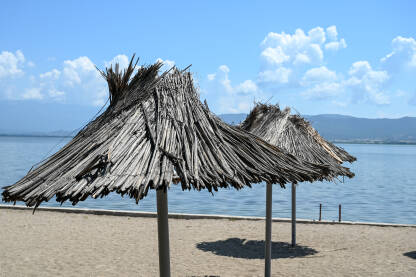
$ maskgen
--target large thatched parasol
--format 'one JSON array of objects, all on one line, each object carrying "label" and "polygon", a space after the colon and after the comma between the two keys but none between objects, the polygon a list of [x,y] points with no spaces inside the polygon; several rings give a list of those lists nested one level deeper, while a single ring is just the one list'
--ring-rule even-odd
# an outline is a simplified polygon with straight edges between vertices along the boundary
[{"label": "large thatched parasol", "polygon": [[300,161],[295,157],[247,132],[235,127],[228,126],[210,112],[206,104],[201,103],[190,73],[174,69],[159,75],[160,63],[141,67],[136,72],[133,57],[128,68],[121,72],[117,64],[101,73],[108,82],[110,104],[102,114],[83,128],[68,144],[16,183],[3,189],[3,201],[23,201],[29,206],[37,206],[55,196],[58,202],[71,201],[74,205],[90,196],[94,198],[102,197],[114,191],[122,195],[128,195],[138,201],[147,195],[149,189],[157,189],[157,200],[160,274],[165,277],[170,275],[167,197],[167,189],[171,182],[180,182],[183,190],[194,188],[198,190],[205,189],[211,192],[221,187],[232,187],[240,189],[253,183],[263,182],[283,184],[329,178],[334,175],[329,167]]},{"label": "large thatched parasol", "polygon": [[[256,135],[270,143],[283,149],[305,161],[326,165],[338,176],[346,176],[351,178],[355,175],[346,168],[339,165],[344,161],[353,162],[356,158],[347,153],[344,149],[338,147],[322,138],[316,130],[305,119],[298,115],[291,115],[289,107],[281,111],[278,105],[269,105],[258,103],[252,110],[244,121],[240,125],[239,127]],[[296,186],[292,182],[292,246],[296,246]],[[271,199],[271,186],[266,197]],[[270,238],[270,234],[266,234],[266,241]]]}]

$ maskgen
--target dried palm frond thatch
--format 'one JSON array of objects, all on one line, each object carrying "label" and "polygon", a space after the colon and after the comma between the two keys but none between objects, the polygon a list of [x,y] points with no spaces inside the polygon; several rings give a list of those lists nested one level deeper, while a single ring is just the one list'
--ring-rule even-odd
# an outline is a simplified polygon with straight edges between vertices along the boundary
[{"label": "dried palm frond thatch", "polygon": [[280,184],[329,179],[338,175],[328,166],[302,162],[297,158],[245,131],[225,124],[208,109],[207,105],[201,103],[190,73],[173,69],[169,74],[165,73],[159,75],[160,63],[141,67],[136,71],[135,67],[137,63],[132,59],[127,69],[121,72],[118,64],[101,73],[107,81],[110,93],[110,104],[102,114],[83,128],[68,144],[16,183],[3,189],[3,201],[23,201],[29,206],[35,206],[56,196],[56,200],[60,202],[68,200],[74,204],[89,197],[102,197],[114,191],[122,195],[128,195],[138,201],[147,195],[149,189],[166,189],[171,182],[180,182],[183,189],[206,189],[210,191],[229,186],[239,189],[262,181]]},{"label": "dried palm frond thatch", "polygon": [[303,160],[318,164],[324,164],[329,165],[334,172],[338,172],[339,176],[345,176],[352,177],[355,175],[345,168],[338,165],[345,161],[352,162],[356,160],[356,158],[347,153],[344,149],[338,147],[322,138],[317,131],[313,128],[309,122],[299,115],[291,115],[289,107],[281,111],[278,105],[270,105],[258,103],[252,110],[244,121],[240,125],[239,127],[263,139],[272,144],[282,148]]}]

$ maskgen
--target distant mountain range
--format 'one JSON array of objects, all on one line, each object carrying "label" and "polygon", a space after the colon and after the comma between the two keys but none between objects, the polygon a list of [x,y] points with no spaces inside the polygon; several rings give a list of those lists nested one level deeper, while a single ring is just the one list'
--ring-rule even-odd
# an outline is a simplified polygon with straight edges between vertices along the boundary
[{"label": "distant mountain range", "polygon": [[[334,142],[367,143],[401,143],[405,144],[409,143],[413,144],[416,143],[416,117],[406,117],[395,119],[388,119],[384,118],[378,119],[361,118],[335,114],[323,114],[321,115],[303,115],[322,136],[327,139]],[[238,124],[246,118],[247,114],[223,114],[218,116],[226,122],[230,124]]]},{"label": "distant mountain range", "polygon": [[[100,108],[96,107],[50,103],[42,103],[34,101],[0,101],[0,135],[45,136],[72,136],[95,116]],[[336,142],[367,143],[416,143],[416,117],[405,117],[397,119],[372,119],[333,114],[324,114],[320,115],[304,115],[325,139]],[[218,116],[226,122],[230,124],[238,124],[246,118],[247,114],[223,114]]]}]

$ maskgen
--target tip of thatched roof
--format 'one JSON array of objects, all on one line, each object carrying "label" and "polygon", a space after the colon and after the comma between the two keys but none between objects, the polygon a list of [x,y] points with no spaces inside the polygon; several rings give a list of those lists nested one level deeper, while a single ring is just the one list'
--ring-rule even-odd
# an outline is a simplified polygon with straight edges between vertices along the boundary
[{"label": "tip of thatched roof", "polygon": [[335,177],[329,166],[302,162],[295,157],[249,133],[238,128],[227,125],[210,112],[207,106],[201,103],[190,72],[184,72],[175,68],[168,74],[158,74],[161,64],[157,63],[135,70],[136,62],[132,59],[128,68],[121,72],[118,65],[107,69],[101,73],[108,82],[111,103],[103,113],[87,125],[64,147],[12,186],[6,187],[2,194],[5,201],[23,201],[30,206],[37,205],[56,196],[56,200],[62,202],[68,200],[74,204],[89,197],[102,197],[113,191],[122,195],[126,194],[138,201],[147,195],[148,189],[166,189],[171,182],[180,182],[183,189],[205,189],[209,191],[231,186],[237,189],[262,181],[281,184],[326,179]]}]

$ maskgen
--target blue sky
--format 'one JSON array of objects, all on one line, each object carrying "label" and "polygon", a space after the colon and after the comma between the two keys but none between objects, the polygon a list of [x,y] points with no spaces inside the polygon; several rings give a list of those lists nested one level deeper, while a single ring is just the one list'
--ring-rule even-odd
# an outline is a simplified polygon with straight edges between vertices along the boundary
[{"label": "blue sky", "polygon": [[304,114],[336,113],[364,117],[387,117],[416,116],[416,24],[414,13],[416,6],[414,1],[261,1],[246,3],[239,1],[119,1],[3,1],[0,13],[0,101],[31,101],[100,106],[105,102],[108,93],[105,83],[95,71],[94,64],[101,68],[115,61],[124,64],[134,52],[141,57],[141,63],[154,63],[158,58],[166,62],[166,68],[174,64],[182,68],[192,63],[191,69],[200,88],[201,99],[207,99],[210,109],[217,113],[248,112],[255,101],[265,101],[291,107]]}]

